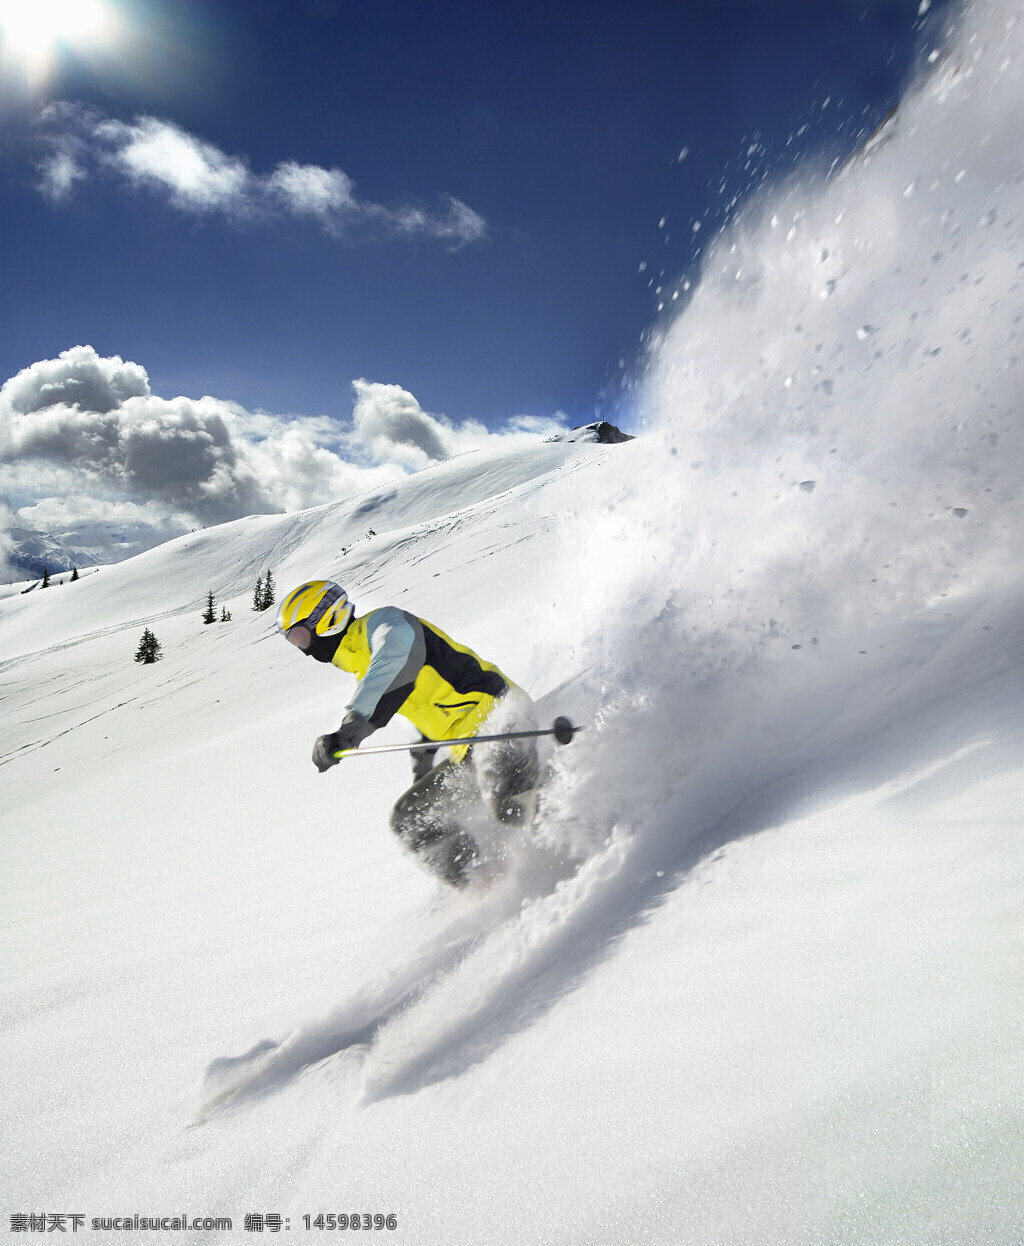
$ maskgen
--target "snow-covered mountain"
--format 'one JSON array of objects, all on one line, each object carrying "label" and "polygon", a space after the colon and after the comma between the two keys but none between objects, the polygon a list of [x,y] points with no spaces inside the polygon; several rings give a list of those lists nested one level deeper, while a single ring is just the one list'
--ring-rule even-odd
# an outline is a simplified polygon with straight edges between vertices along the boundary
[{"label": "snow-covered mountain", "polygon": [[4,563],[8,575],[17,578],[40,578],[46,572],[53,576],[70,571],[122,560],[160,542],[164,538],[149,528],[138,526],[127,527],[110,524],[96,524],[90,529],[53,533],[16,527],[9,528],[6,533],[6,553]]},{"label": "snow-covered mountain", "polygon": [[[82,1216],[231,1218],[218,1241],[249,1242],[258,1223],[288,1241],[330,1232],[328,1217],[395,1214],[403,1242],[971,1243],[1021,1241],[1024,939],[1024,584],[1019,566],[1024,455],[1018,362],[1022,299],[1022,26],[999,5],[976,8],[957,54],[905,101],[884,145],[835,176],[778,187],[712,247],[691,302],[655,339],[644,396],[651,431],[625,444],[557,443],[461,456],[350,501],[202,530],[47,591],[0,590],[0,771],[5,919],[3,1216]],[[404,755],[355,758],[321,777],[308,760],[314,737],[337,724],[351,681],[302,658],[251,605],[254,582],[271,567],[280,592],[315,574],[341,579],[361,610],[394,601],[492,658],[538,700],[544,718],[567,713],[587,729],[556,751],[533,838],[512,847],[510,871],[483,895],[445,895],[391,842],[387,812],[410,778]],[[131,1240],[209,1241],[211,1229],[138,1231]],[[131,661],[144,627],[163,645],[157,665]],[[205,627],[199,617],[210,590],[233,618]],[[397,719],[374,742],[411,736]]]},{"label": "snow-covered mountain", "polygon": [[555,435],[548,440],[559,442],[589,442],[605,444],[618,444],[632,439],[631,435],[625,433],[614,425],[604,420],[600,420],[587,424],[578,426],[566,432]]}]

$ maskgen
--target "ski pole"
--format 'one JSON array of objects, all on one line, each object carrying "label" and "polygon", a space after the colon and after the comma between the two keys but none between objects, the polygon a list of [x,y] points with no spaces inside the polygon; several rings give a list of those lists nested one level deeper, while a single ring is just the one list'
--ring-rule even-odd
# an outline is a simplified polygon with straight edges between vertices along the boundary
[{"label": "ski pole", "polygon": [[373,746],[366,748],[353,748],[336,751],[332,755],[336,760],[357,756],[405,751],[413,752],[447,747],[552,735],[558,744],[568,744],[583,728],[572,724],[568,717],[557,717],[550,728],[474,736],[436,741],[425,741],[417,743]]}]

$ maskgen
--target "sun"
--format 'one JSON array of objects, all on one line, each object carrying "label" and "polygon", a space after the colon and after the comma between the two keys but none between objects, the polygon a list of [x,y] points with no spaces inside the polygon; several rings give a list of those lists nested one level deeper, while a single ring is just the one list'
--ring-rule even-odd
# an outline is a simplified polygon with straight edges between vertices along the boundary
[{"label": "sun", "polygon": [[105,0],[0,0],[0,55],[6,67],[21,73],[31,85],[39,85],[52,71],[61,52],[65,50],[85,54],[108,45],[114,34],[114,15]]}]

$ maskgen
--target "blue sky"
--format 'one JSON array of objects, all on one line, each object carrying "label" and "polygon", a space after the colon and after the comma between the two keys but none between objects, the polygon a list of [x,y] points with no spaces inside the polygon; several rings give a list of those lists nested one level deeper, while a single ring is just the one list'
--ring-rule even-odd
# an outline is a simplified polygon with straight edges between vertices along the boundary
[{"label": "blue sky", "polygon": [[[116,38],[63,38],[47,73],[20,84],[9,29],[0,117],[5,262],[0,381],[78,345],[140,366],[149,377],[143,397],[210,396],[246,409],[352,425],[355,379],[372,382],[378,423],[387,394],[461,427],[469,420],[495,431],[520,415],[580,424],[602,414],[628,427],[635,417],[622,386],[667,295],[689,273],[733,198],[810,152],[829,161],[852,150],[896,102],[921,40],[941,23],[940,5],[911,0],[839,0],[572,4],[399,0],[77,0],[106,7]],[[14,506],[73,486],[68,478],[44,479],[40,472],[0,482]],[[282,495],[274,505],[320,500],[314,492]],[[6,457],[29,455],[27,434]],[[137,485],[123,500],[147,501]]]},{"label": "blue sky", "polygon": [[786,143],[805,122],[813,123],[799,144],[845,150],[894,103],[914,44],[918,2],[564,4],[373,1],[123,4],[140,36],[119,64],[71,57],[46,86],[46,97],[87,105],[121,122],[142,114],[166,120],[264,175],[283,162],[342,169],[369,202],[437,211],[444,195],[455,196],[487,222],[484,237],[457,247],[422,236],[338,239],[307,219],[233,220],[216,211],[176,210],[159,190],[93,177],[55,204],[36,191],[27,110],[5,124],[6,309],[0,361],[4,376],[80,342],[143,363],[158,393],[216,394],[254,408],[349,416],[354,377],[401,384],[431,410],[491,423],[517,413],[566,412],[575,422],[612,407],[620,358],[632,359],[657,306],[648,282],[657,271],[675,279],[693,260],[692,222],[720,212],[719,178],[743,190],[740,154],[760,138],[768,163],[793,156]]}]

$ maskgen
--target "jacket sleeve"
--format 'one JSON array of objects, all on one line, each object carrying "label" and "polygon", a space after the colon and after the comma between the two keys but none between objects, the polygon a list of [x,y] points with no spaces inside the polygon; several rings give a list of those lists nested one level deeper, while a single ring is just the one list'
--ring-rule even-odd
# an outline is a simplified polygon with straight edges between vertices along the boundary
[{"label": "jacket sleeve", "polygon": [[384,726],[409,696],[426,658],[426,644],[422,626],[416,617],[395,607],[384,607],[373,612],[368,621],[367,634],[371,655],[370,663],[347,710],[368,719],[376,729]]}]

